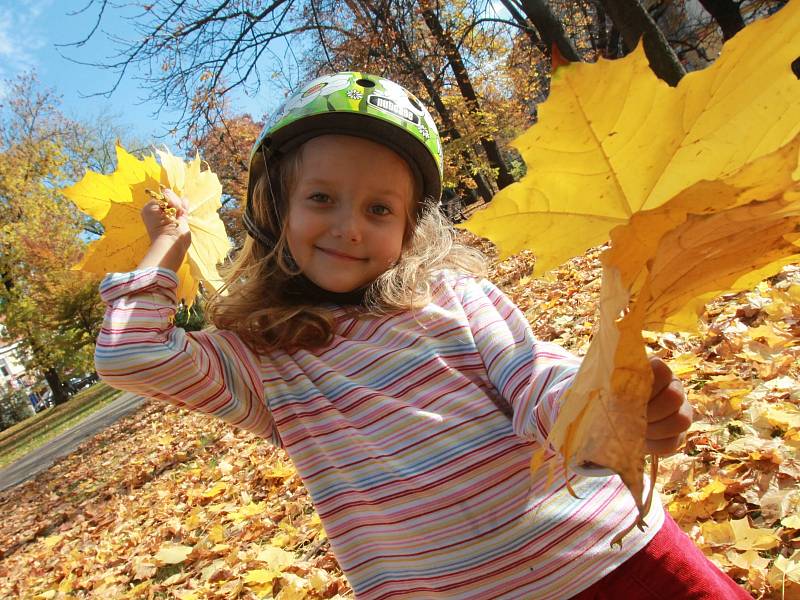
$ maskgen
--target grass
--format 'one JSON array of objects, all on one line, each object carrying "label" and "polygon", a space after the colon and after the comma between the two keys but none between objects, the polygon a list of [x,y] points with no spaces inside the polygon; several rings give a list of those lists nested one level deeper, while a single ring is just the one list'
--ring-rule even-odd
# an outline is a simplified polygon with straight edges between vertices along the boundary
[{"label": "grass", "polygon": [[41,446],[54,437],[72,427],[93,413],[102,408],[118,397],[121,393],[102,382],[98,382],[77,394],[65,403],[45,410],[5,430],[0,433],[0,469]]}]

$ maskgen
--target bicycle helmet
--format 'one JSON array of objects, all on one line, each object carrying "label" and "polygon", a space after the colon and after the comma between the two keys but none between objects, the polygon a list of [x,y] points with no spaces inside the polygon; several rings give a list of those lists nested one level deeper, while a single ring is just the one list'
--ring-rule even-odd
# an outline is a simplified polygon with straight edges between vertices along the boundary
[{"label": "bicycle helmet", "polygon": [[[247,197],[244,218],[245,227],[251,236],[263,243],[275,244],[275,237],[257,226],[253,218],[251,202],[254,185],[283,155],[314,137],[327,134],[341,134],[359,136],[387,146],[405,159],[421,186],[424,197],[439,201],[442,188],[442,145],[435,123],[428,112],[414,95],[401,86],[385,78],[360,72],[341,72],[317,78],[301,86],[267,122],[254,145],[250,154]],[[277,205],[270,208],[274,223],[281,223],[281,218]]]}]

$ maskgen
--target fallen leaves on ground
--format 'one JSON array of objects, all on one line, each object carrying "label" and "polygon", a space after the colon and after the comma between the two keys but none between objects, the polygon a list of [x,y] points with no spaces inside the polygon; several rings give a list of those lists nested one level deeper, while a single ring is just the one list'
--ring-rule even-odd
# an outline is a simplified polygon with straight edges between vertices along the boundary
[{"label": "fallen leaves on ground", "polygon": [[285,454],[249,433],[237,431],[219,421],[151,401],[136,413],[101,433],[35,479],[0,494],[0,509],[5,516],[0,534],[0,597],[59,599],[88,597],[107,598],[142,598],[167,597],[187,600],[235,598],[322,599],[350,597],[348,586],[328,546],[325,533],[300,480]]},{"label": "fallen leaves on ground", "polygon": [[[650,353],[665,359],[682,381],[695,410],[695,419],[682,452],[660,460],[657,485],[663,505],[706,555],[756,598],[800,598],[800,372],[800,266],[792,264],[750,291],[725,296],[706,306],[698,332],[688,334],[643,332]],[[598,319],[601,270],[600,247],[570,261],[552,272],[549,280],[533,279],[533,256],[525,252],[493,265],[490,275],[525,313],[539,339],[555,342],[582,356],[589,350],[593,324]]]},{"label": "fallen leaves on ground", "polygon": [[[185,600],[236,598],[352,598],[306,491],[284,453],[257,438],[204,416],[152,402],[97,436],[33,480],[0,494],[0,510],[4,516],[0,537],[0,597],[55,599],[82,598],[174,598]],[[800,385],[800,267],[791,267],[749,292],[726,296],[708,306],[700,332],[692,335],[663,333],[645,335],[650,351],[664,358],[683,381],[697,413],[683,452],[661,461],[658,482],[662,502],[683,529],[712,560],[757,598],[800,598]],[[538,339],[556,342],[580,355],[586,352],[597,316],[600,279],[599,249],[594,249],[555,270],[550,281],[532,279],[533,256],[526,252],[492,264],[491,277],[525,313]],[[492,254],[493,247],[464,233],[465,239]]]}]

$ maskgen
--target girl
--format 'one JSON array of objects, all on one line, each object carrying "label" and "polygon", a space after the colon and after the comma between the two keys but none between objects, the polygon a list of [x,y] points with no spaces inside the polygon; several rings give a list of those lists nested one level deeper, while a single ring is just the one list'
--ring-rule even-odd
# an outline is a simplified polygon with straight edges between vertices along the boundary
[{"label": "girl", "polygon": [[[312,497],[336,555],[358,598],[498,598],[639,597],[680,598],[705,587],[707,598],[747,596],[711,565],[653,502],[645,531],[633,530],[620,549],[610,547],[610,539],[636,517],[635,505],[618,477],[571,471],[569,482],[580,498],[570,496],[561,477],[548,481],[548,464],[532,476],[529,467],[533,453],[542,446],[579,362],[559,347],[534,340],[525,318],[497,288],[480,277],[484,265],[477,253],[453,243],[452,232],[436,208],[442,181],[441,143],[431,117],[414,96],[386,79],[359,73],[340,73],[307,83],[265,128],[252,151],[244,223],[249,236],[227,277],[227,294],[214,297],[207,312],[216,327],[193,335],[173,326],[177,269],[190,243],[184,201],[166,192],[178,218],[170,220],[154,202],[141,213],[153,244],[135,272],[107,275],[100,292],[108,307],[96,351],[97,371],[111,385],[213,415],[271,440],[287,450]],[[680,385],[661,361],[653,362],[655,380],[649,411],[648,443],[653,452],[672,452],[692,418]],[[553,451],[546,461],[561,460]]]}]

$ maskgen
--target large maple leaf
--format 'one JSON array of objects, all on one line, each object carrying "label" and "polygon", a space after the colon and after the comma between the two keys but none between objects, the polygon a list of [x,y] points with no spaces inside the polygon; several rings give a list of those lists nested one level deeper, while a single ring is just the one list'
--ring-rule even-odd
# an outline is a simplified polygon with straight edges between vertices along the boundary
[{"label": "large maple leaf", "polygon": [[554,74],[550,96],[540,110],[540,121],[515,141],[525,160],[529,171],[523,180],[501,191],[486,210],[477,212],[465,227],[496,242],[502,256],[527,248],[536,250],[537,268],[546,270],[611,238],[611,247],[602,256],[604,268],[599,327],[549,438],[569,464],[593,463],[617,471],[631,491],[643,516],[651,496],[645,493],[643,481],[647,400],[653,383],[641,330],[692,329],[704,302],[723,291],[743,289],[800,257],[800,198],[798,156],[800,149],[800,84],[791,67],[800,55],[800,2],[792,2],[773,16],[751,25],[726,44],[719,59],[707,69],[688,75],[673,89],[654,77],[641,48],[622,60],[564,66]]},{"label": "large maple leaf", "polygon": [[223,224],[217,212],[221,205],[221,185],[216,175],[208,169],[202,169],[199,155],[187,163],[166,151],[156,151],[161,163],[152,155],[139,160],[117,145],[117,168],[110,176],[88,171],[80,182],[63,190],[64,195],[75,203],[79,209],[102,223],[105,230],[104,235],[90,245],[83,259],[75,268],[102,275],[111,272],[125,272],[134,269],[149,247],[150,241],[140,216],[141,209],[151,198],[145,190],[158,190],[161,184],[189,200],[188,224],[191,231],[192,242],[187,255],[177,273],[179,280],[177,296],[190,306],[197,296],[200,281],[218,290],[222,282],[216,267],[229,253],[231,245]]}]

